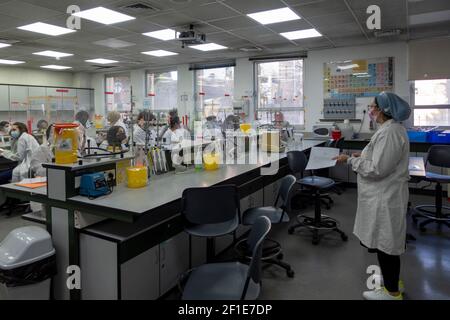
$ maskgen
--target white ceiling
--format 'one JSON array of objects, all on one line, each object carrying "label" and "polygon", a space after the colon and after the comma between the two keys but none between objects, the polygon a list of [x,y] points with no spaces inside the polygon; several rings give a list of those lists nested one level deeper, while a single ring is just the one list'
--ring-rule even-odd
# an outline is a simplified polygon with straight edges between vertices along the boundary
[{"label": "white ceiling", "polygon": [[[10,59],[27,61],[22,67],[38,68],[44,64],[59,64],[73,67],[73,71],[95,72],[101,70],[83,60],[101,57],[120,61],[113,68],[107,69],[112,71],[139,68],[152,68],[183,63],[199,62],[257,55],[272,55],[324,48],[358,45],[388,41],[416,39],[425,37],[450,36],[450,21],[413,25],[408,24],[408,16],[441,11],[450,10],[450,0],[351,0],[151,0],[0,0],[0,40],[19,41],[10,47],[0,49],[0,59]],[[101,5],[108,8],[135,16],[135,20],[107,26],[82,19],[81,30],[74,33],[55,37],[19,30],[18,26],[40,21],[64,27],[68,16],[65,9],[72,4],[77,4],[83,10]],[[142,33],[171,27],[179,31],[188,29],[189,24],[194,24],[196,30],[206,34],[207,42],[216,42],[230,49],[210,52],[201,52],[187,47],[183,49],[177,40],[163,41],[143,36]],[[280,8],[288,6],[303,19],[264,26],[247,17],[246,14],[265,10]],[[381,21],[383,29],[397,28],[402,30],[402,35],[392,38],[375,38],[372,32],[366,29],[366,8],[373,4],[380,5],[382,16]],[[278,33],[315,27],[324,37],[291,41],[284,38]],[[33,55],[32,52],[51,50],[73,53],[75,55],[56,61],[51,58]],[[176,56],[159,58],[143,55],[139,52],[159,49],[168,50],[180,53]],[[126,11],[121,7],[140,2],[151,6],[156,9],[138,13]],[[127,42],[127,47],[113,48],[100,43],[113,44]],[[261,48],[260,52],[245,52],[240,49],[255,46]]]}]

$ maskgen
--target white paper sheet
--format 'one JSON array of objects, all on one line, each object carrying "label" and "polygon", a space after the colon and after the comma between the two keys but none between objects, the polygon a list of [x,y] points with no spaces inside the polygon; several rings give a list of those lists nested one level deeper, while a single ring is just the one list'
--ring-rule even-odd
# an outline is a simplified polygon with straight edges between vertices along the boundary
[{"label": "white paper sheet", "polygon": [[310,157],[307,165],[306,170],[313,170],[325,168],[332,167],[336,165],[336,160],[331,159],[339,155],[339,148],[317,147],[313,147],[311,150]]}]

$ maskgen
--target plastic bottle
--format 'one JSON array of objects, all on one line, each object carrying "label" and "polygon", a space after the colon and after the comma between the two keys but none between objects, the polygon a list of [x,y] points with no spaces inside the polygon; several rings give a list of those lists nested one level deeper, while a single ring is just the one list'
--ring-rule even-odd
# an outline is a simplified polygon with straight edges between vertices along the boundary
[{"label": "plastic bottle", "polygon": [[199,148],[198,149],[195,156],[195,163],[194,161],[195,167],[195,171],[201,171],[203,168],[202,150],[203,149]]}]

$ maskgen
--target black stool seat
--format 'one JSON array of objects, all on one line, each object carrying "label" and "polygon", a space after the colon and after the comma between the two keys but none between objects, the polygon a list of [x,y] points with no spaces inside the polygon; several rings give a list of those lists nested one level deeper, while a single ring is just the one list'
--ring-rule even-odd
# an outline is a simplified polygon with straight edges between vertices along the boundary
[{"label": "black stool seat", "polygon": [[333,187],[335,184],[334,180],[333,180],[329,178],[316,176],[310,176],[297,180],[297,183],[309,187],[321,189],[325,189]]},{"label": "black stool seat", "polygon": [[252,208],[246,210],[243,214],[242,225],[253,225],[257,218],[261,216],[265,216],[268,217],[272,224],[284,223],[290,221],[288,214],[283,214],[283,208],[270,207],[266,207]]},{"label": "black stool seat", "polygon": [[239,220],[237,216],[231,220],[219,223],[188,226],[185,227],[185,231],[194,236],[205,237],[216,237],[221,236],[232,233],[239,225]]}]

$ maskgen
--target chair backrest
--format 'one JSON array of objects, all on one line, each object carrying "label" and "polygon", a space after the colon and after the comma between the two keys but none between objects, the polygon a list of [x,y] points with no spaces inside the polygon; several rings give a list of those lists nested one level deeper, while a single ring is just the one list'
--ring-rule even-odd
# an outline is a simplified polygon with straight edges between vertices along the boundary
[{"label": "chair backrest", "polygon": [[450,168],[450,145],[434,145],[430,147],[428,151],[427,162],[434,166],[441,167]]},{"label": "chair backrest", "polygon": [[296,182],[296,177],[292,175],[287,175],[282,179],[274,205],[275,206],[277,206],[279,200],[281,197],[282,203],[283,201],[281,208],[282,206],[283,210],[287,209],[288,207],[289,195],[292,188]]},{"label": "chair backrest", "polygon": [[295,150],[297,151],[289,151],[287,154],[288,164],[291,171],[295,176],[300,175],[300,177],[303,177],[303,174],[307,164],[307,158],[304,152]]},{"label": "chair backrest", "polygon": [[184,190],[182,196],[182,207],[181,212],[188,223],[197,224],[205,224],[220,223],[234,219],[239,213],[240,206],[237,187],[234,185],[220,185],[222,186],[205,187],[189,188]]},{"label": "chair backrest", "polygon": [[248,238],[247,239],[247,244],[250,252],[252,252],[252,258],[250,262],[245,285],[242,294],[241,299],[245,299],[250,279],[257,284],[261,283],[261,270],[262,264],[261,260],[262,256],[262,246],[265,238],[269,232],[271,228],[271,223],[269,219],[265,216],[261,216],[256,219],[254,224],[253,224]]}]

